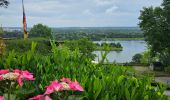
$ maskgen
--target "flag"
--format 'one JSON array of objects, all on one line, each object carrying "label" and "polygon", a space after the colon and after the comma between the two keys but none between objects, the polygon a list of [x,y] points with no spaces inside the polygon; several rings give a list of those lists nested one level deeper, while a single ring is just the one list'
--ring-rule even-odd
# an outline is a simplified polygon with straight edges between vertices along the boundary
[{"label": "flag", "polygon": [[23,0],[22,0],[22,4],[23,12],[23,28],[24,34],[24,38],[28,38],[27,25],[26,20],[26,16],[24,7],[24,3]]}]

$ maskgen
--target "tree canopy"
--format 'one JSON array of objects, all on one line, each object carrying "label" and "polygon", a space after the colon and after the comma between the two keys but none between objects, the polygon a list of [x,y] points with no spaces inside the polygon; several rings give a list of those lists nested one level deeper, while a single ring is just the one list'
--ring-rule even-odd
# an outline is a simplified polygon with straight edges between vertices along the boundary
[{"label": "tree canopy", "polygon": [[170,55],[170,9],[170,0],[164,0],[161,6],[157,7],[152,7],[144,8],[141,12],[140,18],[139,16],[140,21],[139,25],[142,30],[144,33],[145,40],[146,40],[151,50],[153,56],[158,55],[162,56],[163,55]]},{"label": "tree canopy", "polygon": [[36,36],[39,37],[51,37],[52,30],[50,30],[52,29],[47,26],[42,24],[36,24],[38,25],[34,25],[30,32],[30,35],[36,37]]},{"label": "tree canopy", "polygon": [[9,1],[7,0],[0,0],[0,7],[5,7],[5,8],[9,5]]}]

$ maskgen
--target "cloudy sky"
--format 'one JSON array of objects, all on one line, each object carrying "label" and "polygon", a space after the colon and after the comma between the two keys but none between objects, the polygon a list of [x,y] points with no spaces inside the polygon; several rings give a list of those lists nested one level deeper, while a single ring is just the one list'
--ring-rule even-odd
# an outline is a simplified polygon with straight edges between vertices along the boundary
[{"label": "cloudy sky", "polygon": [[[145,6],[145,7],[152,6],[158,6],[161,4],[162,0],[24,0],[25,4],[25,8],[27,19],[27,23],[29,27],[32,27],[34,24],[41,23],[48,25],[51,27],[111,27],[130,26],[136,26],[139,22],[138,18],[140,14],[140,10]],[[4,26],[15,26],[19,27],[22,26],[22,8],[21,1],[23,0],[8,0],[10,1],[10,5],[7,9],[3,8],[0,8],[0,23]]]}]

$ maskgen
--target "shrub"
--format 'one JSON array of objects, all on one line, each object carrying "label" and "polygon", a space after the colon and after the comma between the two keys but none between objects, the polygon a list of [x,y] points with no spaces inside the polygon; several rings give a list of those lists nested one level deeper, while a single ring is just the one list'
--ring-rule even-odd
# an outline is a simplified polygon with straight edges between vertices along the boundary
[{"label": "shrub", "polygon": [[[153,78],[146,76],[136,76],[135,72],[134,72],[127,67],[116,66],[112,65],[102,65],[102,63],[96,64],[92,64],[90,59],[82,56],[78,49],[72,51],[67,48],[63,47],[58,47],[52,42],[52,49],[50,55],[42,55],[35,52],[36,43],[32,43],[32,49],[22,54],[17,55],[14,51],[12,51],[3,56],[0,61],[0,65],[2,69],[15,69],[28,70],[33,73],[36,80],[32,83],[28,82],[23,85],[23,87],[18,94],[21,100],[25,100],[29,98],[39,94],[43,94],[45,91],[44,87],[51,83],[50,81],[62,78],[63,77],[68,77],[79,82],[84,88],[84,92],[71,91],[66,94],[69,96],[67,99],[72,99],[77,98],[87,100],[138,100],[156,100],[165,99],[164,94],[163,96],[164,89],[163,85],[159,84],[155,87],[152,87],[151,84]],[[51,98],[55,100],[59,97],[55,95],[51,95]],[[2,92],[0,92],[0,95],[2,95]]]}]

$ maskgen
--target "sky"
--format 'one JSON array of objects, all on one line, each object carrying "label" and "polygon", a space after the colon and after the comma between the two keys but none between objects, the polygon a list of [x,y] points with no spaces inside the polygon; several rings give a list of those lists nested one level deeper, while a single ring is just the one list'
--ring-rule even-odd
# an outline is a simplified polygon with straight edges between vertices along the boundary
[{"label": "sky", "polygon": [[[160,6],[162,1],[163,0],[24,0],[26,16],[27,18],[27,26],[30,27],[38,23],[41,23],[47,25],[51,27],[135,27],[137,26],[139,22],[138,18],[140,15],[140,11],[143,7],[156,6]],[[22,25],[22,0],[9,0],[10,1],[10,5],[7,9],[3,8],[0,8],[0,24],[1,24],[5,27],[21,27]]]}]

